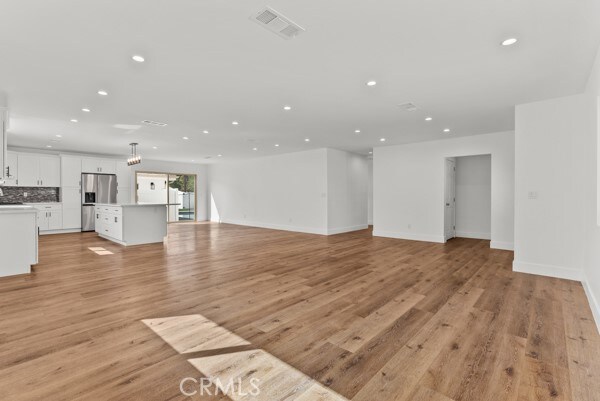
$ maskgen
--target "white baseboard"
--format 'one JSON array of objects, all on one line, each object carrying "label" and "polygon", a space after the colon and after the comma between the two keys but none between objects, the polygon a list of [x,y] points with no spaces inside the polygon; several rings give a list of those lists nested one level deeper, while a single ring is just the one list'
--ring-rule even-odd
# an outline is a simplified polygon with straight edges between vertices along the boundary
[{"label": "white baseboard", "polygon": [[495,249],[505,250],[514,251],[514,244],[511,242],[493,241],[493,239],[490,243],[490,248]]},{"label": "white baseboard", "polygon": [[338,228],[331,228],[327,230],[327,235],[333,235],[338,234],[355,231],[367,229],[369,225],[357,225],[355,226],[344,227]]},{"label": "white baseboard", "polygon": [[397,232],[385,231],[374,229],[373,232],[373,236],[392,238],[410,240],[430,242],[441,243],[445,243],[444,235],[435,236],[437,235],[420,234],[401,232]]},{"label": "white baseboard", "polygon": [[488,231],[487,233],[481,232],[475,232],[457,231],[456,233],[456,237],[465,238],[478,239],[489,240],[491,239],[491,235]]},{"label": "white baseboard", "polygon": [[581,270],[560,266],[540,264],[524,262],[513,260],[513,271],[517,272],[533,274],[564,279],[579,281],[582,281],[583,277],[583,273]]},{"label": "white baseboard", "polygon": [[57,234],[76,233],[80,233],[81,231],[81,229],[63,229],[59,230],[55,230],[39,231],[39,235],[48,235]]},{"label": "white baseboard", "polygon": [[223,219],[219,222],[224,223],[238,225],[255,227],[262,228],[279,230],[297,232],[315,234],[324,235],[328,234],[326,229],[294,226],[292,225],[284,225],[265,223],[253,221],[240,220],[234,219]]},{"label": "white baseboard", "polygon": [[584,273],[584,280],[582,280],[582,285],[587,296],[589,305],[591,310],[599,333],[600,333],[600,305],[591,288],[589,285],[589,282],[586,275]]}]

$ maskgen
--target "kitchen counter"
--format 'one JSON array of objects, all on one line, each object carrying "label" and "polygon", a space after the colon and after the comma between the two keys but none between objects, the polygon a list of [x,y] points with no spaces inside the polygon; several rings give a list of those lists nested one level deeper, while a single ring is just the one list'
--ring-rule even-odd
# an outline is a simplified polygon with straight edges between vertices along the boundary
[{"label": "kitchen counter", "polygon": [[95,204],[95,230],[98,234],[101,237],[125,246],[153,243],[162,243],[167,234],[167,211],[166,204]]},{"label": "kitchen counter", "polygon": [[0,203],[0,213],[35,213],[36,209],[31,206],[27,205],[16,205],[18,204],[12,205],[1,205]]},{"label": "kitchen counter", "polygon": [[25,205],[0,205],[0,254],[2,258],[2,262],[0,265],[0,277],[22,274],[26,274],[31,272],[31,265],[37,264],[38,260],[38,242],[37,219],[37,210],[31,206]]}]

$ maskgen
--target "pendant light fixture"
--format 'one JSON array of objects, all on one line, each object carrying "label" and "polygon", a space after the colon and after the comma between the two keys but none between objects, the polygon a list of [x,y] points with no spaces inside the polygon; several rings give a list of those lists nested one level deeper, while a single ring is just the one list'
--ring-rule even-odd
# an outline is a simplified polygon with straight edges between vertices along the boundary
[{"label": "pendant light fixture", "polygon": [[131,155],[127,160],[127,161],[128,166],[137,165],[135,164],[140,164],[142,160],[141,156],[137,154],[137,147],[138,143],[130,143],[131,149]]}]

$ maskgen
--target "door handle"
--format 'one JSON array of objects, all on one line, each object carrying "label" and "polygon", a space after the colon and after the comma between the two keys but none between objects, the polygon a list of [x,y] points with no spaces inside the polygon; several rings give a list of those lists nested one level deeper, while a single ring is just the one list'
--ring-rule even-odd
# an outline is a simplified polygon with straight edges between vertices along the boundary
[{"label": "door handle", "polygon": [[450,203],[446,203],[446,206],[450,206]]},{"label": "door handle", "polygon": [[115,217],[115,223],[119,222],[117,221],[117,217]]}]

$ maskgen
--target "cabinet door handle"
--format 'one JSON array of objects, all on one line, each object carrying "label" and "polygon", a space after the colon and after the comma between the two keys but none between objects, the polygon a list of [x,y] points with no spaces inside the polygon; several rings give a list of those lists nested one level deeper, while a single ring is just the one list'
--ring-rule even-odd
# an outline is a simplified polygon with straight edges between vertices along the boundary
[{"label": "cabinet door handle", "polygon": [[117,217],[115,217],[115,223],[119,222],[117,221]]}]

